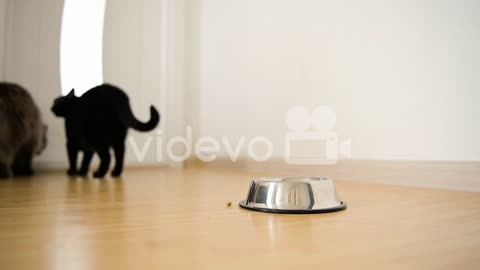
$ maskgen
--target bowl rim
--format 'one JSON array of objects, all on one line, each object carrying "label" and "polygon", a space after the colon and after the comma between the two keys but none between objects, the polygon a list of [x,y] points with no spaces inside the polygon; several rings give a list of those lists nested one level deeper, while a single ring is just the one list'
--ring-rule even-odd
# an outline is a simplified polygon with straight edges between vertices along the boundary
[{"label": "bowl rim", "polygon": [[329,177],[315,176],[288,176],[286,177],[282,177],[262,178],[254,178],[251,180],[251,184],[252,182],[259,183],[278,183],[299,182],[320,181],[333,181],[333,179]]},{"label": "bowl rim", "polygon": [[260,212],[268,213],[285,214],[304,214],[325,213],[334,212],[344,210],[347,208],[347,204],[345,202],[341,201],[340,202],[341,204],[337,206],[325,208],[313,209],[280,209],[264,208],[251,206],[246,204],[246,200],[243,200],[239,202],[239,206],[242,208],[249,210]]}]

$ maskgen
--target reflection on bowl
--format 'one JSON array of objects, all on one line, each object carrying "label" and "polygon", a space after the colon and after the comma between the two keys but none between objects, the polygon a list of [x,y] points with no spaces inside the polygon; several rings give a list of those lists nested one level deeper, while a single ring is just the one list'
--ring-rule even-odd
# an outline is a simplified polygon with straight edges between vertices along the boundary
[{"label": "reflection on bowl", "polygon": [[252,181],[249,188],[246,200],[241,201],[239,205],[243,208],[256,211],[275,213],[290,213],[294,214],[323,213],[343,210],[346,208],[346,204],[338,199],[334,183],[332,179],[328,178],[306,177],[289,177],[287,178],[257,179]]}]

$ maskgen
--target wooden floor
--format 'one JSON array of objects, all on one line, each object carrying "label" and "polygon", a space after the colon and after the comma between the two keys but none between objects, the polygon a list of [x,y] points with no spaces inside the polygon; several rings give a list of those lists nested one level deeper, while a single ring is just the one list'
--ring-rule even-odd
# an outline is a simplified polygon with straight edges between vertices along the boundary
[{"label": "wooden floor", "polygon": [[[480,262],[480,193],[410,188],[342,181],[336,183],[340,198],[348,203],[348,210],[334,213],[311,215],[279,215],[246,211],[238,207],[238,202],[244,198],[251,178],[263,175],[230,169],[207,168],[173,169],[160,168],[156,169],[132,169],[125,172],[123,179],[114,180],[70,179],[61,172],[43,173],[33,178],[0,181],[0,269],[178,269],[462,269],[478,269]],[[231,207],[226,206],[227,201],[233,203]]]}]

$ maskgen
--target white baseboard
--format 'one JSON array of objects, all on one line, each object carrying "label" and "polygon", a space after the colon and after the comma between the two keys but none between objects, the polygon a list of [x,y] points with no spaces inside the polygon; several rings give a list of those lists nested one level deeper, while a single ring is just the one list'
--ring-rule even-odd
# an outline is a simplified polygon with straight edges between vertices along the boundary
[{"label": "white baseboard", "polygon": [[[39,161],[34,163],[34,168],[40,170],[67,170],[68,166],[68,162],[64,161]],[[126,162],[124,166],[126,168],[137,168],[160,167],[165,167],[170,165],[164,162]],[[90,169],[95,168],[98,166],[98,162],[92,162]]]},{"label": "white baseboard", "polygon": [[198,160],[191,160],[187,162],[187,167],[193,165],[225,167],[230,167],[272,175],[285,176],[299,175],[306,176],[327,176],[337,180],[342,180],[375,183],[401,185],[408,186],[466,191],[475,192],[480,192],[480,162],[429,161],[396,161],[374,160],[350,160],[340,161],[334,165],[317,165],[313,166],[303,165],[288,165],[282,160],[274,160],[263,162],[258,162],[251,160],[242,160],[235,162],[225,159],[221,159],[211,162],[205,163]]}]

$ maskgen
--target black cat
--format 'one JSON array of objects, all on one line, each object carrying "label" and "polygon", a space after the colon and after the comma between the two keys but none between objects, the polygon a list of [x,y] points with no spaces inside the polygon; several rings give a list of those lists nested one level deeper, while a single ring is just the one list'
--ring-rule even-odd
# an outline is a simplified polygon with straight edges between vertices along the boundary
[{"label": "black cat", "polygon": [[[110,160],[110,147],[113,148],[116,161],[115,166],[111,174],[114,178],[121,175],[123,168],[123,163],[125,148],[125,140],[127,133],[127,129],[131,127],[139,131],[149,131],[155,128],[159,122],[160,118],[158,111],[152,106],[150,108],[150,120],[146,123],[142,123],[133,116],[130,106],[128,96],[120,89],[107,83],[93,88],[88,91],[80,97],[76,97],[73,89],[67,96],[63,96],[56,99],[52,108],[52,112],[57,116],[61,117],[65,117],[65,122],[67,141],[67,149],[70,166],[68,170],[68,175],[76,175],[85,176],[88,172],[89,166],[94,153],[95,152],[100,156],[100,165],[93,177],[100,178],[104,177],[109,168]],[[79,151],[83,151],[83,160],[79,171],[77,169],[77,156]]]}]

